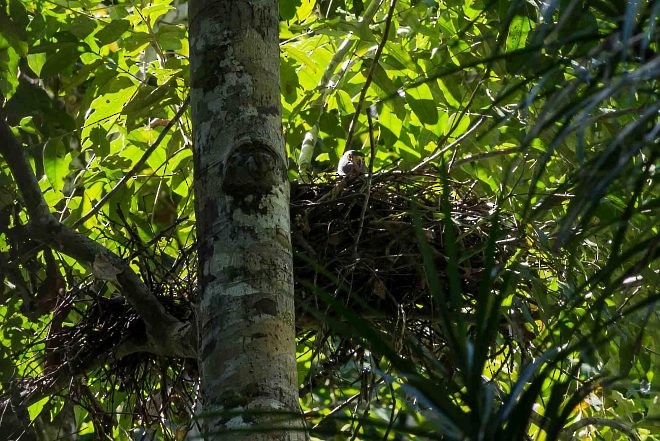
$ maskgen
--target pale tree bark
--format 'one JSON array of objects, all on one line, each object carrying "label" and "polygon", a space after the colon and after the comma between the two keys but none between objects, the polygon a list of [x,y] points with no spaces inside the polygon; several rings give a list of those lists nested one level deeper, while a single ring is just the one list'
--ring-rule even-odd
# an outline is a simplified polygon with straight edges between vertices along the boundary
[{"label": "pale tree bark", "polygon": [[[201,377],[201,416],[205,439],[293,440],[305,438],[303,432],[292,427],[299,426],[297,397],[292,260],[289,221],[289,185],[287,179],[287,163],[282,134],[279,86],[278,0],[196,0],[190,2],[191,97],[194,140],[195,178],[195,200],[199,246],[199,361]],[[292,429],[261,431],[270,425]]]}]

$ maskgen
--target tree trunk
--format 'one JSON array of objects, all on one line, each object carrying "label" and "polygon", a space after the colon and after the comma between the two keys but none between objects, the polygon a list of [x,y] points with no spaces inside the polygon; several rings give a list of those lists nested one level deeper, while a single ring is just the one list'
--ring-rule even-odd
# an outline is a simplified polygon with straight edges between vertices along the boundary
[{"label": "tree trunk", "polygon": [[[303,433],[292,426],[299,427],[295,349],[293,281],[289,217],[289,190],[286,155],[282,136],[279,84],[278,1],[195,0],[190,2],[191,99],[194,138],[196,222],[199,245],[199,362],[201,374],[202,419],[205,439],[291,440],[304,438]],[[270,425],[286,428],[278,431],[252,432]]]}]

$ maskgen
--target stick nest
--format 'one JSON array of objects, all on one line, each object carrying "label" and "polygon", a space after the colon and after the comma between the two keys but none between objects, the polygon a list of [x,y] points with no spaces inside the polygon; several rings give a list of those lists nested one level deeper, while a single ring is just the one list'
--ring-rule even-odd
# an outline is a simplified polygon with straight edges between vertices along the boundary
[{"label": "stick nest", "polygon": [[[441,290],[449,291],[448,264],[453,251],[462,294],[470,300],[474,297],[484,270],[484,251],[488,242],[494,211],[494,205],[476,197],[465,184],[451,183],[446,186],[448,194],[443,197],[443,184],[438,175],[398,173],[389,172],[351,181],[340,181],[318,184],[293,184],[291,192],[291,213],[294,259],[299,325],[306,326],[306,311],[319,307],[316,294],[324,292],[339,300],[362,316],[377,321],[405,315],[409,318],[432,318],[434,309],[446,305],[433,304],[434,297],[429,290],[428,267],[433,266]],[[495,263],[504,263],[513,250],[512,241],[505,238],[496,245]],[[333,313],[328,308],[323,313]]]}]

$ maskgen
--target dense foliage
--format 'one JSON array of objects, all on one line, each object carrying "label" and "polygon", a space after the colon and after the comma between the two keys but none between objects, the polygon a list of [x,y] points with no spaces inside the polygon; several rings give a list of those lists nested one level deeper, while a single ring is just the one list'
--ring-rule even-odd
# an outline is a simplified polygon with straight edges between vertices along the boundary
[{"label": "dense foliage", "polygon": [[[448,202],[467,192],[490,206],[483,249],[485,263],[475,295],[465,297],[457,263],[466,259],[452,243],[469,228],[453,220],[449,204],[439,204],[438,219],[445,219],[446,269],[433,264],[421,226],[417,237],[429,288],[438,304],[438,315],[423,325],[443,339],[430,343],[408,336],[403,325],[397,342],[326,292],[315,292],[340,319],[326,321],[327,329],[302,332],[298,349],[302,409],[313,436],[323,439],[659,439],[658,370],[658,230],[658,79],[660,75],[657,25],[660,3],[641,0],[445,0],[280,0],[281,85],[283,120],[292,181],[326,182],[347,146],[365,153],[371,170],[426,174],[438,177],[440,199]],[[194,217],[190,121],[187,112],[188,50],[185,2],[0,0],[0,100],[3,116],[29,156],[46,203],[61,221],[125,258],[173,311],[194,296]],[[48,373],[48,333],[58,327],[97,326],[88,307],[96,297],[114,300],[113,284],[91,279],[92,270],[66,255],[49,251],[30,237],[27,210],[17,180],[0,161],[0,318],[0,391],[6,398],[28,381]],[[118,363],[102,361],[75,375],[75,380],[29,402],[27,419],[45,439],[104,436],[108,439],[183,439],[193,410],[196,374],[189,361],[154,358]],[[516,251],[503,257],[498,250],[504,237],[516,241]],[[131,368],[131,386],[122,383]]]}]

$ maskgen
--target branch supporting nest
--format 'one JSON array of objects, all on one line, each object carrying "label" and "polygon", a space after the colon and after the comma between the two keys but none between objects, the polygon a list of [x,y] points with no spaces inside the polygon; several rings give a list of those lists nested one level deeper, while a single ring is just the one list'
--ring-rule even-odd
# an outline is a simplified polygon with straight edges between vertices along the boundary
[{"label": "branch supporting nest", "polygon": [[114,281],[122,294],[145,322],[148,336],[152,339],[155,345],[164,348],[164,352],[193,357],[196,351],[195,333],[189,323],[183,323],[167,312],[163,306],[140,278],[123,259],[96,242],[64,225],[54,217],[44,199],[36,177],[31,167],[25,152],[12,133],[3,115],[0,113],[0,153],[7,162],[22,195],[30,218],[28,231],[30,238],[72,257],[84,264],[92,266],[97,262],[102,261],[112,269]]}]

